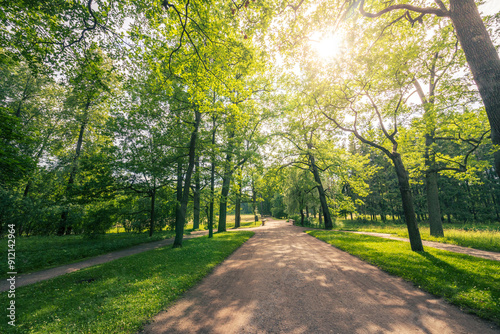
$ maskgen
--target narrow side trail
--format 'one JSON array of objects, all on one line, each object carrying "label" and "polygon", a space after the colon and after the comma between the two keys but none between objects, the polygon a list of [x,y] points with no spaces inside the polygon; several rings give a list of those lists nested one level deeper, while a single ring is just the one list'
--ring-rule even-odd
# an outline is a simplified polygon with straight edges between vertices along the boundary
[{"label": "narrow side trail", "polygon": [[[477,257],[496,261],[500,261],[500,253],[498,252],[487,251],[466,247],[438,242],[422,240],[423,245],[425,246],[452,252],[464,254]],[[398,237],[391,234],[383,233],[372,232],[354,231],[339,231],[341,232],[359,234],[374,236],[388,239],[409,242],[409,239],[405,238]]]},{"label": "narrow side trail", "polygon": [[[109,262],[123,257],[132,255],[173,244],[174,240],[175,239],[172,238],[140,244],[132,247],[100,255],[80,261],[60,266],[25,274],[22,274],[16,278],[16,287],[20,287],[57,277],[62,275],[80,270],[89,267]],[[183,239],[188,239],[197,237],[207,235],[209,231],[199,231],[197,232],[192,232],[191,235],[185,235]],[[6,279],[0,280],[0,293],[9,290],[10,284]]]},{"label": "narrow side trail", "polygon": [[199,284],[170,308],[157,315],[145,329],[143,333],[319,333],[476,333],[487,334],[500,332],[499,328],[474,316],[466,314],[444,301],[422,291],[401,279],[385,273],[381,270],[304,233],[301,227],[292,226],[284,221],[268,221],[265,227],[254,229],[256,234]]}]

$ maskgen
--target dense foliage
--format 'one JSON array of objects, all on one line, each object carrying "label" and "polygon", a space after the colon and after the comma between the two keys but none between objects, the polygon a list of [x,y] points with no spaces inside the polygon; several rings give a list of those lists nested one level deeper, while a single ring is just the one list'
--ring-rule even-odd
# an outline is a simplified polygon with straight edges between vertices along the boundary
[{"label": "dense foliage", "polygon": [[[8,224],[15,224],[18,235],[102,234],[117,224],[130,231],[153,233],[164,228],[176,231],[176,246],[181,246],[184,225],[192,219],[195,230],[204,221],[212,232],[216,220],[219,233],[226,230],[226,213],[235,211],[238,225],[240,212],[270,215],[293,218],[302,225],[315,222],[332,229],[338,216],[362,219],[401,220],[407,224],[414,250],[420,249],[417,222],[430,222],[432,235],[443,235],[442,221],[482,223],[500,220],[500,181],[495,160],[499,109],[486,96],[484,82],[476,72],[475,61],[460,29],[461,11],[454,0],[438,2],[444,6],[424,7],[425,1],[402,1],[400,8],[338,0],[304,1],[292,6],[288,1],[121,1],[92,0],[61,2],[13,1],[3,8],[0,34],[0,233],[5,235]],[[497,45],[498,16],[477,15],[479,26],[485,27],[489,47]],[[499,80],[487,84],[496,89]],[[495,67],[494,54],[489,62]]]}]

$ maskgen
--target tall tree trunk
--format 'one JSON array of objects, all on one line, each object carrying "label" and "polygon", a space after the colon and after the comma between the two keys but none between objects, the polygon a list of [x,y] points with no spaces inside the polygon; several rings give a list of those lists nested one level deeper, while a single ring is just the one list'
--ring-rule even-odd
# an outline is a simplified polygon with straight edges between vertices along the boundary
[{"label": "tall tree trunk", "polygon": [[[493,145],[500,145],[500,58],[492,42],[484,23],[481,18],[477,7],[474,0],[450,0],[450,17],[455,28],[456,32],[484,104],[491,128],[491,137]],[[495,159],[495,170],[500,177],[500,151],[496,151],[494,155]]]},{"label": "tall tree trunk", "polygon": [[199,229],[200,219],[200,200],[201,194],[200,177],[199,156],[196,157],[195,165],[196,169],[195,174],[195,187],[193,197],[193,229]]},{"label": "tall tree trunk", "polygon": [[235,224],[234,228],[238,228],[241,227],[241,198],[240,193],[238,193],[236,198],[235,209]]},{"label": "tall tree trunk", "polygon": [[429,215],[430,235],[443,238],[444,234],[441,217],[437,179],[438,176],[436,171],[431,171],[426,173],[426,194],[427,206]]},{"label": "tall tree trunk", "polygon": [[322,225],[323,223],[323,216],[322,207],[320,204],[319,208],[319,212],[318,216],[319,220],[319,224]]},{"label": "tall tree trunk", "polygon": [[[230,183],[232,174],[232,170],[230,166],[226,166],[226,169],[224,173],[221,194],[220,202],[218,228],[217,232],[226,232],[227,208],[227,200],[230,188]],[[231,159],[231,154],[230,156],[229,152],[226,158],[226,162],[229,163]]]},{"label": "tall tree trunk", "polygon": [[499,213],[497,201],[494,194],[493,189],[492,190],[491,194],[494,210],[495,208],[496,219],[499,220],[500,220],[500,215]]},{"label": "tall tree trunk", "polygon": [[[90,105],[90,98],[88,98],[84,111],[84,119],[80,127],[80,130],[74,157],[73,160],[69,178],[65,192],[67,197],[71,190],[71,188],[74,183],[74,179],[76,175],[77,171],[77,166],[79,157],[80,157],[83,140],[84,131],[85,131],[88,120],[88,112]],[[57,234],[57,235],[61,236],[65,234],[71,234],[71,226],[67,226],[67,220],[69,213],[68,209],[66,209],[62,212]]]},{"label": "tall tree trunk", "polygon": [[156,185],[154,184],[151,192],[151,196],[150,215],[150,223],[149,236],[152,237],[154,231],[155,217],[155,207]]},{"label": "tall tree trunk", "polygon": [[213,230],[214,214],[215,188],[214,190],[215,182],[215,161],[212,161],[211,168],[211,180],[210,182],[211,196],[209,208],[208,226],[209,234],[209,238],[213,238]]},{"label": "tall tree trunk", "polygon": [[176,217],[175,230],[177,230],[177,222],[181,220],[182,219],[180,205],[181,207],[182,198],[183,172],[182,164],[183,166],[182,158],[179,158],[177,162],[177,170],[176,191]]},{"label": "tall tree trunk", "polygon": [[187,208],[189,197],[189,193],[191,186],[191,178],[193,173],[195,162],[195,153],[198,130],[201,119],[201,115],[198,109],[195,107],[195,123],[193,131],[192,131],[189,145],[188,166],[185,176],[181,202],[178,207],[179,213],[176,212],[176,218],[175,229],[176,235],[174,241],[173,248],[182,247],[182,242]]},{"label": "tall tree trunk", "polygon": [[232,140],[235,134],[234,131],[231,131],[228,137],[228,150],[226,156],[226,160],[222,186],[221,191],[221,195],[219,207],[219,211],[218,232],[226,232],[227,208],[227,202],[233,170],[231,165],[233,145]]},{"label": "tall tree trunk", "polygon": [[401,195],[405,220],[407,227],[409,235],[410,243],[412,251],[423,251],[423,247],[417,223],[411,191],[409,183],[409,179],[408,174],[401,159],[401,156],[397,153],[392,153],[391,159],[393,161],[397,176]]},{"label": "tall tree trunk", "polygon": [[254,221],[257,222],[259,219],[257,213],[257,194],[254,181],[252,178],[252,205],[254,217]]},{"label": "tall tree trunk", "polygon": [[413,81],[424,108],[424,120],[426,125],[425,142],[425,151],[424,155],[426,172],[425,181],[426,179],[426,199],[428,212],[429,216],[430,234],[437,237],[443,237],[444,233],[442,225],[441,212],[439,200],[439,191],[437,181],[438,175],[436,170],[435,155],[433,152],[433,146],[435,143],[435,91],[436,75],[435,64],[439,57],[439,52],[436,52],[430,68],[429,87],[429,97],[427,99],[418,81]]},{"label": "tall tree trunk", "polygon": [[235,215],[235,224],[234,228],[239,228],[241,225],[241,208],[242,188],[242,170],[240,167],[239,171],[238,184],[238,189],[236,194]]},{"label": "tall tree trunk", "polygon": [[304,211],[303,209],[300,209],[301,219],[301,226],[304,226],[304,222],[305,218]]},{"label": "tall tree trunk", "polygon": [[333,229],[333,223],[328,206],[325,193],[322,184],[318,169],[315,163],[315,158],[311,153],[309,156],[311,169],[313,173],[314,178],[317,185],[319,196],[325,223],[325,229]]},{"label": "tall tree trunk", "polygon": [[215,161],[216,159],[214,150],[216,139],[216,118],[214,115],[212,118],[212,158],[211,167],[210,188],[211,194],[210,198],[209,215],[208,220],[209,238],[213,238],[213,228],[214,212],[215,190]]}]

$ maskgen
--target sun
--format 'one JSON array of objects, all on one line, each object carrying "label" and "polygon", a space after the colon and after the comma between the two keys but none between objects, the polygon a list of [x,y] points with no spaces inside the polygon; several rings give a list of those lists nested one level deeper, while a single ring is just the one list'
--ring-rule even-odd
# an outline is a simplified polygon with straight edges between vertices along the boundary
[{"label": "sun", "polygon": [[314,38],[310,40],[310,44],[312,48],[317,54],[320,59],[327,60],[336,57],[340,53],[340,49],[342,42],[341,36],[336,35],[331,35],[327,36],[322,36],[319,38]]}]

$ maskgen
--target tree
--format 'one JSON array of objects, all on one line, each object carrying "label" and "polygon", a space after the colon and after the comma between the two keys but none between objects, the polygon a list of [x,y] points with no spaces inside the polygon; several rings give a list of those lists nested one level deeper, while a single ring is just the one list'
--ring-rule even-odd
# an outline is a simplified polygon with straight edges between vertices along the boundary
[{"label": "tree", "polygon": [[168,109],[164,110],[165,96],[151,90],[146,80],[137,82],[132,78],[128,85],[128,92],[122,96],[122,108],[118,109],[114,117],[116,140],[120,142],[119,149],[116,160],[115,168],[126,188],[136,193],[150,198],[149,213],[149,236],[153,234],[155,227],[156,200],[158,191],[173,181],[173,163],[178,156],[175,147],[176,141],[183,137],[177,133],[183,128],[172,123],[171,118],[175,113]]},{"label": "tree", "polygon": [[[175,248],[182,247],[182,242],[185,222],[186,220],[186,214],[191,184],[191,179],[195,165],[196,143],[197,145],[198,131],[201,120],[201,114],[196,106],[194,109],[194,121],[189,142],[188,150],[188,164],[184,179],[184,184],[182,184],[182,179],[179,179],[181,173],[178,173],[178,201],[180,201],[177,206],[175,228],[176,234],[173,246]],[[178,162],[179,166],[181,166],[180,160]]]},{"label": "tree", "polygon": [[[78,65],[75,76],[71,78],[72,90],[66,102],[68,108],[75,109],[77,116],[77,120],[79,124],[79,132],[74,155],[72,159],[65,193],[69,198],[78,170],[78,164],[82,150],[84,139],[84,135],[88,126],[92,119],[92,112],[97,110],[100,104],[104,103],[109,96],[112,87],[115,83],[116,78],[113,72],[114,69],[110,60],[98,48],[92,47],[84,52],[84,57]],[[60,235],[71,233],[71,226],[67,222],[69,211],[63,209],[60,225],[57,234]]]},{"label": "tree", "polygon": [[[262,143],[262,137],[259,133],[261,122],[264,116],[257,110],[253,109],[251,104],[249,105],[237,104],[238,111],[246,113],[242,114],[231,114],[228,116],[227,129],[228,133],[227,137],[226,156],[224,163],[223,181],[221,189],[220,206],[218,232],[222,232],[226,230],[226,226],[227,204],[230,185],[234,172],[240,168],[255,156],[257,150]],[[233,161],[233,155],[235,158]],[[239,122],[236,121],[238,118]]]},{"label": "tree", "polygon": [[[327,77],[317,71],[313,72],[308,79],[311,90],[311,99],[315,102],[317,110],[334,124],[338,129],[352,134],[360,141],[382,151],[392,162],[397,176],[411,247],[413,251],[422,251],[423,248],[416,219],[415,210],[409,180],[409,176],[398,148],[398,124],[407,112],[405,101],[408,97],[408,91],[413,80],[404,74],[406,64],[399,61],[400,57],[404,59],[413,50],[403,49],[398,49],[398,54],[386,71],[374,65],[381,60],[376,57],[367,57],[359,56],[353,59],[348,67],[339,68],[340,65],[330,65],[332,72],[327,73],[332,77]],[[376,122],[376,128],[371,124],[372,120]],[[386,57],[385,63],[392,61]]]},{"label": "tree", "polygon": [[315,202],[314,190],[317,185],[312,176],[307,170],[301,170],[301,169],[291,167],[288,176],[286,183],[285,194],[284,192],[286,209],[289,216],[294,214],[300,211],[301,220],[300,222],[301,226],[305,226],[305,216],[304,211],[307,206]]},{"label": "tree", "polygon": [[[424,15],[433,15],[450,19],[453,25],[462,48],[484,104],[491,128],[491,137],[493,145],[500,145],[500,58],[484,24],[474,0],[450,0],[449,10],[441,0],[434,0],[438,7],[421,7],[408,4],[399,4],[391,5],[375,13],[367,12],[364,7],[365,0],[350,2],[359,6],[360,14],[370,18],[376,18],[394,11],[401,11],[405,13],[399,18],[404,18],[412,23],[422,22]],[[500,177],[500,149],[495,152],[495,166],[496,172]],[[413,18],[410,14],[418,15]]]}]

